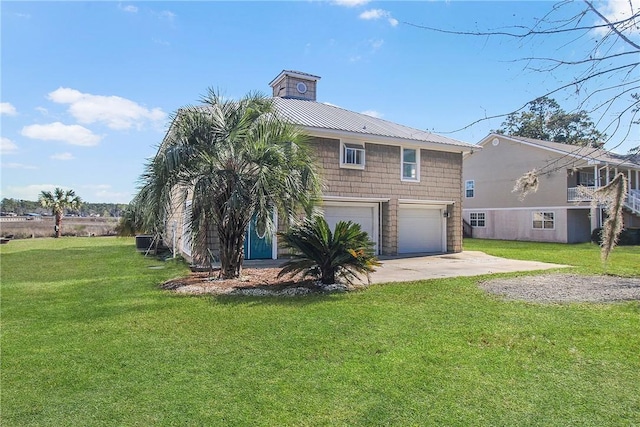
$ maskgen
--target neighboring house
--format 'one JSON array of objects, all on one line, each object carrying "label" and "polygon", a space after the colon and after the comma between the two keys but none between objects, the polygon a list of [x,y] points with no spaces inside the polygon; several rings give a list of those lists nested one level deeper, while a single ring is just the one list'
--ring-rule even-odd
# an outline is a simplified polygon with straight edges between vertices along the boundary
[{"label": "neighboring house", "polygon": [[[331,228],[340,220],[358,222],[375,243],[376,253],[387,255],[422,253],[460,252],[462,248],[462,212],[461,199],[463,154],[475,149],[473,145],[316,101],[317,84],[320,77],[301,72],[284,70],[271,83],[275,109],[280,116],[300,126],[311,138],[311,144],[323,183],[322,201],[320,207]],[[250,224],[245,244],[245,259],[278,258],[277,236],[259,236]],[[183,240],[179,246],[189,256],[190,239],[183,224],[189,216],[177,212],[177,234]],[[215,252],[218,242],[209,242]],[[188,213],[189,202],[183,212]]]},{"label": "neighboring house", "polygon": [[[640,227],[640,158],[620,155],[596,148],[575,146],[520,137],[490,134],[477,144],[482,149],[465,156],[464,163],[463,218],[471,227],[473,237],[496,239],[573,243],[589,241],[592,230],[602,225],[604,212],[601,208],[592,208],[589,196],[583,195],[578,189],[581,185],[588,191],[606,185],[619,173],[623,173],[627,178],[629,186],[624,212],[625,227]],[[528,194],[521,200],[520,195],[512,191],[518,177],[535,168],[539,173],[539,184],[537,192]]]}]

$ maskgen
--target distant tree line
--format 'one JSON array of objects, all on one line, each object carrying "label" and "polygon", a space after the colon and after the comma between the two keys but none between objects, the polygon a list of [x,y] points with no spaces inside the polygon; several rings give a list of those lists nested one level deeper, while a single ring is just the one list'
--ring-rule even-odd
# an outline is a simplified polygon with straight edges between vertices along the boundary
[{"label": "distant tree line", "polygon": [[[67,209],[64,215],[74,215],[86,217],[92,216],[109,217],[120,217],[128,207],[128,204],[104,203],[94,203],[85,202],[77,209]],[[0,202],[0,210],[3,214],[12,213],[20,216],[30,213],[36,213],[46,215],[52,215],[51,209],[44,208],[38,201],[32,201],[9,198],[3,198]]]}]

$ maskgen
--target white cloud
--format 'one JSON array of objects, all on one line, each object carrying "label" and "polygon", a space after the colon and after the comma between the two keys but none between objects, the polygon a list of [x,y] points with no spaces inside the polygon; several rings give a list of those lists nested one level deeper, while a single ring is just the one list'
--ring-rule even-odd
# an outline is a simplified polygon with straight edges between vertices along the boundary
[{"label": "white cloud", "polygon": [[118,8],[121,10],[125,12],[132,13],[137,13],[139,8],[133,5],[128,5],[122,6],[124,5],[120,4],[119,3]]},{"label": "white cloud", "polygon": [[44,125],[39,124],[26,126],[21,130],[22,135],[33,139],[61,141],[72,145],[85,146],[93,146],[98,145],[102,137],[94,134],[88,129],[79,125],[65,125],[59,122],[56,122]]},{"label": "white cloud", "polygon": [[367,20],[371,20],[386,19],[390,25],[394,27],[398,25],[398,21],[392,17],[390,12],[382,9],[371,9],[361,13],[359,16],[360,19]]},{"label": "white cloud", "polygon": [[66,152],[64,153],[58,153],[51,156],[50,157],[51,159],[56,160],[66,161],[75,159],[75,158],[72,153]]},{"label": "white cloud", "polygon": [[110,191],[99,191],[94,194],[91,200],[96,203],[130,203],[133,197],[132,194],[120,192]]},{"label": "white cloud", "polygon": [[173,22],[177,15],[176,14],[172,12],[167,10],[163,10],[158,14],[161,19],[165,19],[169,21],[169,22]]},{"label": "white cloud", "polygon": [[31,18],[31,15],[26,13],[16,13],[15,15],[20,18],[29,19]]},{"label": "white cloud", "polygon": [[[640,9],[640,0],[628,0],[624,1],[620,0],[607,0],[603,6],[597,9],[610,22],[618,22],[629,18]],[[626,34],[640,34],[640,19],[636,16],[635,20],[622,25],[618,25],[617,29]],[[610,31],[605,27],[595,30],[596,34],[603,35]],[[600,20],[596,24],[604,24],[604,21]]]},{"label": "white cloud", "polygon": [[89,199],[93,202],[122,203],[128,203],[132,200],[132,195],[127,193],[119,192],[113,190],[111,185],[105,184],[98,184],[94,185],[86,185],[81,187],[85,193],[92,193]]},{"label": "white cloud", "polygon": [[333,0],[333,4],[340,6],[351,7],[366,5],[371,0]]},{"label": "white cloud", "polygon": [[35,110],[39,112],[43,115],[48,115],[48,110],[46,108],[42,107],[38,106],[40,107],[36,107]]},{"label": "white cloud", "polygon": [[146,121],[157,122],[164,121],[167,115],[160,108],[148,109],[131,100],[116,96],[106,96],[83,93],[74,89],[61,87],[47,95],[52,102],[70,105],[69,111],[80,123],[87,124],[102,122],[112,129],[121,130],[129,129],[133,127],[140,129]]},{"label": "white cloud", "polygon": [[0,153],[4,155],[16,152],[18,150],[18,146],[11,140],[10,139],[5,137],[1,137],[0,140]]},{"label": "white cloud", "polygon": [[170,46],[170,42],[166,41],[162,39],[156,38],[152,38],[152,41],[157,44],[164,46]]},{"label": "white cloud", "polygon": [[367,115],[376,118],[382,118],[383,116],[383,114],[377,111],[373,110],[365,110],[367,111],[362,111],[361,114]]},{"label": "white cloud", "polygon": [[371,9],[361,13],[359,16],[360,19],[367,20],[376,20],[385,17],[388,12],[385,11],[381,9]]},{"label": "white cloud", "polygon": [[3,169],[21,169],[30,170],[39,169],[35,166],[22,164],[20,163],[3,163],[2,166]]},{"label": "white cloud", "polygon": [[10,103],[6,102],[2,102],[1,104],[0,102],[0,114],[3,114],[13,116],[17,115],[17,111],[14,106]]},{"label": "white cloud", "polygon": [[107,190],[112,188],[112,186],[108,184],[93,184],[89,185],[83,185],[82,188],[92,190],[100,190],[102,191]]},{"label": "white cloud", "polygon": [[374,51],[379,49],[383,46],[384,42],[384,40],[382,39],[372,39],[368,41],[371,47],[372,47]]}]

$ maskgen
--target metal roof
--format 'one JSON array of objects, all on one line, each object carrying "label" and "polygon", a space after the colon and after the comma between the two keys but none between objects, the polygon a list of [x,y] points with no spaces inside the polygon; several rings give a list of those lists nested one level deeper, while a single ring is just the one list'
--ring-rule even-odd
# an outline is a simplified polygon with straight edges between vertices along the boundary
[{"label": "metal roof", "polygon": [[313,129],[333,131],[344,134],[345,138],[349,134],[362,138],[403,140],[398,142],[410,142],[417,145],[441,145],[450,149],[454,148],[458,151],[467,151],[478,147],[470,144],[425,131],[409,127],[363,114],[347,110],[328,104],[307,100],[273,97],[273,104],[280,117],[305,128],[313,135]]}]

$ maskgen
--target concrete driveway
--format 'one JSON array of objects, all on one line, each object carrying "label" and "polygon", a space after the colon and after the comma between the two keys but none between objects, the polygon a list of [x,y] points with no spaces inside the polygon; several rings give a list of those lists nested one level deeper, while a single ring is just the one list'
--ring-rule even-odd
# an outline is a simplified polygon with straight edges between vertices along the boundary
[{"label": "concrete driveway", "polygon": [[[479,251],[464,251],[460,253],[416,256],[378,257],[383,264],[371,276],[371,283],[403,282],[429,279],[490,274],[563,268],[571,266],[531,261],[514,260],[491,256]],[[280,267],[286,260],[280,259],[278,260],[247,260],[242,264],[246,267],[261,268],[271,268]]]},{"label": "concrete driveway", "polygon": [[372,283],[402,282],[429,279],[502,273],[551,269],[568,267],[570,266],[532,261],[513,260],[492,256],[479,251],[464,251],[460,253],[421,256],[413,257],[381,257],[382,267],[378,268],[371,276]]}]

